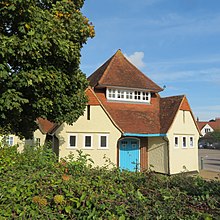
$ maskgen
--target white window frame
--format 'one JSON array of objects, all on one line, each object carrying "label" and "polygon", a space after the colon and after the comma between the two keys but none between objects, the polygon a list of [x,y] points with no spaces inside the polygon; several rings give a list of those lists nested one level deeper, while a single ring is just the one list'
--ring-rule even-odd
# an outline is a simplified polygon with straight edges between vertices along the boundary
[{"label": "white window frame", "polygon": [[14,137],[10,135],[6,137],[6,142],[8,146],[13,146],[14,144]]},{"label": "white window frame", "polygon": [[211,129],[209,128],[205,128],[205,133],[207,133],[211,132]]},{"label": "white window frame", "polygon": [[41,139],[39,138],[35,138],[35,144],[36,146],[40,146],[41,144]]},{"label": "white window frame", "polygon": [[111,88],[107,88],[106,92],[106,96],[108,100],[121,101],[137,102],[146,103],[150,103],[151,97],[151,93],[146,91],[138,90],[121,89]]},{"label": "white window frame", "polygon": [[[191,136],[189,138],[189,144],[190,148],[194,148],[194,138],[195,137]],[[192,142],[191,140],[192,138]]]},{"label": "white window frame", "polygon": [[[108,149],[108,136],[110,135],[106,134],[99,134],[99,147],[97,148],[102,149]],[[106,146],[104,147],[101,146],[101,137],[104,137],[102,136],[106,137]]]},{"label": "white window frame", "polygon": [[[187,137],[186,136],[182,136],[182,148],[185,148],[183,149],[187,148]],[[184,138],[185,140],[185,147],[184,144]]]},{"label": "white window frame", "polygon": [[[93,147],[93,135],[91,134],[84,134],[83,139],[83,148],[88,149],[92,149]],[[87,136],[91,137],[91,146],[86,146],[86,138]]]},{"label": "white window frame", "polygon": [[[68,136],[68,148],[73,149],[77,148],[78,135],[74,133],[69,133]],[[70,138],[71,136],[75,136],[75,146],[71,146],[70,143]]]},{"label": "white window frame", "polygon": [[[174,136],[174,146],[175,148],[179,148],[180,140],[179,136]],[[177,139],[177,145],[176,142],[176,137]]]}]

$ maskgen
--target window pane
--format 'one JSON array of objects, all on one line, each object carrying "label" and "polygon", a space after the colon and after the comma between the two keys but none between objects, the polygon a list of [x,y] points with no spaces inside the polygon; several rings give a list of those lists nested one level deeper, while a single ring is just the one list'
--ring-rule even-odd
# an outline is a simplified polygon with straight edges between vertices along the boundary
[{"label": "window pane", "polygon": [[190,145],[192,148],[193,144],[193,137],[190,137]]},{"label": "window pane", "polygon": [[119,89],[118,92],[117,98],[120,99],[121,97],[121,91]]},{"label": "window pane", "polygon": [[136,90],[134,94],[134,99],[137,99],[138,95]]},{"label": "window pane", "polygon": [[143,100],[148,100],[149,98],[148,97],[148,93],[146,92],[141,93],[143,94]]},{"label": "window pane", "polygon": [[186,137],[183,137],[183,147],[186,147]]},{"label": "window pane", "polygon": [[40,146],[40,138],[36,138],[36,146]]},{"label": "window pane", "polygon": [[71,147],[75,147],[76,145],[76,136],[70,136],[70,145]]},{"label": "window pane", "polygon": [[129,99],[127,100],[132,99],[132,94],[134,94],[130,91],[126,91],[126,99]]},{"label": "window pane", "polygon": [[175,147],[178,147],[178,137],[175,137]]},{"label": "window pane", "polygon": [[85,136],[85,147],[91,147],[91,136]]},{"label": "window pane", "polygon": [[13,144],[13,137],[8,136],[6,139],[6,143],[10,146],[14,145]]},{"label": "window pane", "polygon": [[141,92],[139,91],[135,91],[135,94],[134,99],[139,100],[141,99]]},{"label": "window pane", "polygon": [[107,137],[105,136],[101,136],[100,139],[101,139],[100,142],[101,147],[107,147]]}]

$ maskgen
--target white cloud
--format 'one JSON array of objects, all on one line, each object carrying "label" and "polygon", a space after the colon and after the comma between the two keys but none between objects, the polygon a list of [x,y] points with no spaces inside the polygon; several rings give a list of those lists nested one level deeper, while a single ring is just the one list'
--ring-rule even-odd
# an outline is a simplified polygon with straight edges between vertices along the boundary
[{"label": "white cloud", "polygon": [[[152,65],[148,65],[148,67],[151,66],[151,73],[148,72],[149,77],[150,77],[154,80],[158,81],[175,82],[181,81],[182,82],[193,82],[191,81],[198,82],[212,82],[216,84],[220,84],[220,69],[219,67],[215,68],[209,68],[190,70],[185,70],[181,71],[175,70],[171,70],[171,67],[167,66],[163,67],[163,65],[159,66],[155,66],[151,64]],[[179,67],[177,65],[176,69]]]},{"label": "white cloud", "polygon": [[145,64],[143,60],[144,56],[144,52],[134,52],[133,54],[129,56],[126,54],[125,55],[126,58],[138,68],[142,68],[145,67]]}]

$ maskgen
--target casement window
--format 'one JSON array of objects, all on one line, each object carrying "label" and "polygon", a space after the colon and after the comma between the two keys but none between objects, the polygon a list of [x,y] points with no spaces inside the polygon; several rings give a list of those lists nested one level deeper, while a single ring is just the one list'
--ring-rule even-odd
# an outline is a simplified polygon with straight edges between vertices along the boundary
[{"label": "casement window", "polygon": [[72,148],[76,148],[77,146],[77,135],[75,134],[69,134],[68,143],[68,147]]},{"label": "casement window", "polygon": [[40,146],[40,138],[36,138],[35,140],[35,144],[36,146]]},{"label": "casement window", "polygon": [[101,149],[105,148],[108,148],[108,135],[99,135],[99,148],[103,148]]},{"label": "casement window", "polygon": [[116,99],[116,90],[114,89],[109,89],[107,90],[108,94],[109,95],[107,95],[109,99]]},{"label": "casement window", "polygon": [[150,92],[140,91],[131,90],[113,89],[107,88],[106,93],[107,99],[110,100],[123,101],[136,102],[140,102],[149,103],[150,101],[151,96]]},{"label": "casement window", "polygon": [[84,138],[84,147],[87,148],[91,148],[92,146],[92,138],[93,140],[92,135],[85,135]]},{"label": "casement window", "polygon": [[141,100],[141,92],[139,91],[135,91],[134,94],[134,99],[137,100]]},{"label": "casement window", "polygon": [[185,148],[187,147],[187,142],[185,141],[187,141],[186,138],[187,137],[182,137],[182,147]]},{"label": "casement window", "polygon": [[145,100],[148,101],[149,99],[149,93],[147,92],[142,92],[142,100],[145,101]]},{"label": "casement window", "polygon": [[209,128],[205,128],[205,133],[207,133],[211,132],[211,129]]},{"label": "casement window", "polygon": [[14,144],[14,137],[12,136],[7,136],[6,139],[6,144],[9,146],[13,146]]},{"label": "casement window", "polygon": [[194,147],[194,137],[189,137],[189,143],[190,147]]},{"label": "casement window", "polygon": [[132,100],[133,98],[133,92],[131,91],[126,91],[126,99],[128,100]]},{"label": "casement window", "polygon": [[175,148],[178,148],[179,146],[179,138],[180,137],[176,136],[174,138],[174,144]]}]

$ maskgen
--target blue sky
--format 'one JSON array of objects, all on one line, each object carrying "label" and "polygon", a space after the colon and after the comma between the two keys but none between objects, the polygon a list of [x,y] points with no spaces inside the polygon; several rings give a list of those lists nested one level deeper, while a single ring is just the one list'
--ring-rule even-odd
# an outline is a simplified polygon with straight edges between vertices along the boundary
[{"label": "blue sky", "polygon": [[162,87],[166,86],[165,90],[160,93],[161,97],[185,94],[191,106],[195,117],[199,117],[200,120],[209,120],[220,116],[220,0],[110,0],[86,0],[82,12],[95,25],[96,36],[88,41],[82,50],[81,67],[82,71],[88,76],[115,53],[119,49],[145,74],[155,82]]}]

